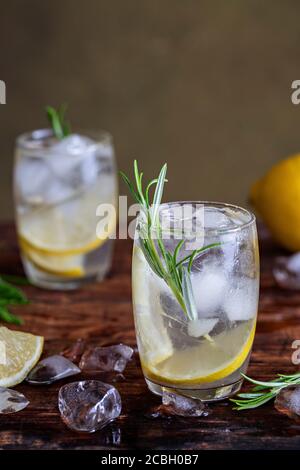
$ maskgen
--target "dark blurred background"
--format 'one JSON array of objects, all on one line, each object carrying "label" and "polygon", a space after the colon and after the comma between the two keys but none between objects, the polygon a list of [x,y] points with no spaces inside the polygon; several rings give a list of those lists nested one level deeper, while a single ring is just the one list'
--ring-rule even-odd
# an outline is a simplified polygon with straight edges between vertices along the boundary
[{"label": "dark blurred background", "polygon": [[165,160],[169,165],[169,182],[165,199],[209,199],[244,204],[251,184],[273,163],[293,152],[300,151],[300,108],[291,103],[291,81],[300,78],[300,2],[295,0],[221,0],[160,0],[42,0],[1,0],[0,57],[0,78],[7,83],[7,105],[0,105],[0,140],[1,160],[0,183],[0,217],[5,220],[13,216],[11,181],[14,140],[19,133],[46,125],[43,108],[45,104],[58,105],[62,102],[69,102],[69,116],[74,126],[107,129],[114,135],[119,168],[130,171],[133,158],[137,158],[150,178],[156,173]]}]

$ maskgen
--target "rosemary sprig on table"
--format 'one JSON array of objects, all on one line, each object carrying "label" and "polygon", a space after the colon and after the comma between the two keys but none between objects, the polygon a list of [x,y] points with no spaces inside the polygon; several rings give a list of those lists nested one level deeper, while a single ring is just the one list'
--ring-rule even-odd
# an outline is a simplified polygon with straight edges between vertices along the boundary
[{"label": "rosemary sprig on table", "polygon": [[[0,276],[0,320],[12,324],[21,325],[23,322],[21,318],[11,313],[8,309],[10,305],[21,305],[28,304],[28,301],[25,295],[22,291],[11,284],[4,279],[6,276]],[[20,282],[20,279],[24,278],[14,277],[14,279]]]},{"label": "rosemary sprig on table", "polygon": [[[162,236],[162,230],[159,218],[159,210],[162,198],[164,185],[166,181],[167,164],[164,164],[160,171],[158,178],[151,180],[146,186],[145,192],[142,185],[143,173],[139,171],[137,162],[135,159],[134,166],[135,187],[129,179],[126,174],[120,171],[120,174],[127,185],[134,199],[140,205],[141,211],[141,216],[144,220],[140,223],[140,238],[141,248],[146,259],[151,269],[161,278],[167,283],[184,312],[191,321],[197,319],[197,314],[191,282],[190,275],[193,262],[196,256],[200,253],[211,248],[219,245],[219,243],[214,243],[199,249],[196,249],[189,255],[180,260],[178,258],[180,251],[184,244],[184,240],[180,240],[173,253],[166,249]],[[150,203],[150,189],[155,186],[152,203]]]},{"label": "rosemary sprig on table", "polygon": [[239,410],[243,410],[256,408],[266,403],[274,398],[278,395],[281,390],[292,385],[300,385],[300,373],[289,375],[278,374],[276,379],[272,381],[261,381],[255,380],[243,374],[242,374],[244,378],[255,385],[249,392],[245,393],[241,393],[236,396],[239,397],[230,400],[236,405],[233,409]]},{"label": "rosemary sprig on table", "polygon": [[67,104],[62,104],[57,110],[51,106],[47,106],[46,109],[47,117],[52,129],[54,134],[57,139],[62,139],[67,136],[71,133],[71,127],[69,121],[66,120],[65,116],[67,108]]}]

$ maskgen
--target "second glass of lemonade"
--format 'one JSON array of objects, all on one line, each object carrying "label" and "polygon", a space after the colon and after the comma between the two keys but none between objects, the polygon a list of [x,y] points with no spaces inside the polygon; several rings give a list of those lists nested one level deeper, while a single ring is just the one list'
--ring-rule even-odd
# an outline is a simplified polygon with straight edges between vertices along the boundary
[{"label": "second glass of lemonade", "polygon": [[96,211],[99,204],[112,204],[116,209],[117,199],[117,188],[114,150],[111,136],[106,132],[72,134],[61,140],[56,139],[50,129],[44,129],[21,135],[17,140],[16,147],[14,177],[14,187],[17,228],[23,264],[27,276],[34,285],[52,289],[71,289],[79,287],[84,281],[102,279],[110,268],[113,240],[109,237],[115,231],[116,221],[116,211],[110,211],[110,216],[102,233],[96,233],[98,219]]},{"label": "second glass of lemonade", "polygon": [[[156,394],[162,394],[165,387],[181,394],[206,401],[220,400],[236,393],[241,387],[243,378],[240,373],[246,373],[255,332],[259,290],[259,257],[255,217],[245,209],[233,205],[205,202],[180,202],[161,205],[159,214],[161,227],[168,226],[163,232],[164,243],[169,252],[173,253],[180,239],[184,240],[179,255],[179,261],[189,257],[194,249],[203,246],[213,246],[197,255],[193,261],[190,276],[194,300],[196,307],[196,317],[191,319],[187,317],[166,282],[151,269],[143,251],[141,240],[144,221],[142,216],[138,216],[133,254],[132,278],[133,286],[133,302],[137,340],[143,372],[149,389]],[[188,231],[177,228],[182,226],[176,218],[184,206],[191,206],[193,210]],[[201,236],[199,239],[197,219],[200,207],[202,215]]]}]

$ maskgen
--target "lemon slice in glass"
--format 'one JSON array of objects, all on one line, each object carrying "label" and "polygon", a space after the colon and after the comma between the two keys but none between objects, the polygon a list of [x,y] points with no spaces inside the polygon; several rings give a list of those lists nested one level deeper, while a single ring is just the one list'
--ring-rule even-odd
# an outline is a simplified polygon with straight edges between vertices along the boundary
[{"label": "lemon slice in glass", "polygon": [[83,265],[83,255],[61,255],[45,253],[39,251],[35,249],[23,240],[20,240],[20,245],[22,249],[23,255],[39,269],[44,272],[54,275],[66,277],[73,277],[75,278],[84,276],[85,272]]},{"label": "lemon slice in glass", "polygon": [[82,194],[80,198],[71,199],[57,206],[46,206],[27,213],[21,216],[18,221],[20,245],[24,256],[39,269],[49,274],[72,278],[76,278],[85,276],[84,261],[84,254],[100,247],[116,229],[116,216],[115,211],[112,212],[102,231],[96,233],[97,222],[96,217],[96,210],[98,202],[98,187],[86,194]]},{"label": "lemon slice in glass", "polygon": [[30,334],[17,331],[12,331],[5,327],[0,327],[0,340],[2,355],[1,353],[0,370],[0,386],[5,387],[12,387],[22,382],[26,377],[30,371],[36,364],[38,362],[43,350],[44,337],[36,336]]},{"label": "lemon slice in glass", "polygon": [[[97,224],[96,210],[99,204],[99,190],[98,185],[85,193],[82,193],[79,197],[71,199],[59,205],[53,206],[45,206],[21,215],[18,220],[19,237],[23,242],[36,251],[50,255],[70,255],[83,254],[91,251],[101,246],[114,231],[116,226],[116,216],[115,211],[112,211],[106,225],[103,230],[103,233],[96,232]],[[111,201],[111,205],[115,207],[114,201]]]},{"label": "lemon slice in glass", "polygon": [[[159,291],[164,281],[153,275],[149,266],[140,248],[135,246],[133,255],[134,259],[132,275],[133,303],[137,333],[137,337],[139,340],[139,347],[141,358],[154,367],[173,355],[173,346],[163,322],[163,313],[159,299]],[[138,298],[138,304],[134,301]]]},{"label": "lemon slice in glass", "polygon": [[195,385],[202,383],[207,383],[222,379],[228,376],[237,370],[245,361],[251,349],[255,332],[255,325],[251,322],[245,322],[231,329],[214,336],[214,341],[205,341],[198,346],[176,351],[176,349],[171,357],[155,367],[148,363],[143,363],[143,367],[146,373],[149,378],[162,383],[185,384]]}]

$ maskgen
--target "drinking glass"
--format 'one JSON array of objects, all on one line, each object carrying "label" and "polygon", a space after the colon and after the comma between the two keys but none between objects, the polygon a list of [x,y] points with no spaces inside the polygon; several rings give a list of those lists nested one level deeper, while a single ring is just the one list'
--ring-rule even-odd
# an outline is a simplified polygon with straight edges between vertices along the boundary
[{"label": "drinking glass", "polygon": [[[132,275],[133,305],[137,342],[144,376],[149,389],[156,394],[162,394],[164,389],[205,401],[212,401],[225,398],[237,392],[241,387],[243,379],[241,373],[246,373],[255,332],[259,290],[259,257],[255,216],[243,208],[228,204],[205,202],[176,202],[161,205],[159,209],[159,217],[164,250],[174,256],[175,249],[181,240],[181,246],[177,254],[178,264],[188,272],[192,293],[192,300],[195,306],[193,316],[187,315],[168,283],[153,270],[147,259],[149,255],[145,251],[143,240],[145,236],[145,222],[142,212],[138,217],[133,252]],[[156,240],[157,253],[163,266],[166,261]],[[192,252],[196,253],[188,266]],[[191,209],[188,216],[185,215],[187,208]]]},{"label": "drinking glass", "polygon": [[50,129],[42,129],[18,136],[16,143],[14,178],[14,192],[17,229],[23,264],[28,279],[35,285],[51,289],[71,289],[79,287],[86,281],[104,278],[111,266],[113,235],[116,224],[116,210],[110,212],[105,229],[96,232],[98,219],[96,213],[97,207],[101,204],[108,204],[116,208],[117,200],[117,184],[113,142],[109,133],[103,131],[95,133],[73,134],[60,140],[55,137]]}]

